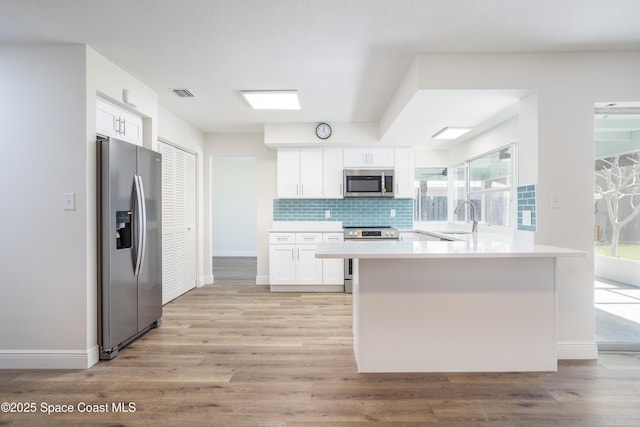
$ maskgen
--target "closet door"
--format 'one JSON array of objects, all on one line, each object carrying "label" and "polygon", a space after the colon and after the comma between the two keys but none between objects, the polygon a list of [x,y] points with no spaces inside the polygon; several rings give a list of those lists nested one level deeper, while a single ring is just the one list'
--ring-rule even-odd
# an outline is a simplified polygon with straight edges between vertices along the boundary
[{"label": "closet door", "polygon": [[195,155],[163,142],[159,142],[159,148],[162,155],[162,179],[163,197],[162,203],[163,245],[163,305],[195,287],[196,283],[196,210]]}]

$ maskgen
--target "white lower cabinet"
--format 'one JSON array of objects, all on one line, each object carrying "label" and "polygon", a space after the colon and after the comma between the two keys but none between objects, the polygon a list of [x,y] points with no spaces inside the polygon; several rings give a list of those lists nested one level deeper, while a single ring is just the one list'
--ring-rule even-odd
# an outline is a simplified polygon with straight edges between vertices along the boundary
[{"label": "white lower cabinet", "polygon": [[295,260],[295,244],[279,244],[277,245],[271,244],[269,253],[270,259],[270,284],[291,284],[295,283],[295,273],[296,269]]},{"label": "white lower cabinet", "polygon": [[[344,259],[323,259],[323,283],[329,285],[344,285],[344,266],[345,264]],[[323,242],[339,242],[343,241],[344,233],[323,233]]]},{"label": "white lower cabinet", "polygon": [[315,257],[315,244],[309,245],[299,244],[301,245],[296,245],[296,276],[295,284],[308,285],[323,284],[323,279],[322,275],[323,271],[323,260]]},{"label": "white lower cabinet", "polygon": [[315,257],[315,250],[316,244],[324,240],[323,234],[331,235],[340,233],[308,233],[270,232],[269,262],[270,266],[270,289],[274,292],[342,292],[344,284],[342,263],[338,274],[338,264],[331,261],[340,261],[342,260],[325,260]]}]

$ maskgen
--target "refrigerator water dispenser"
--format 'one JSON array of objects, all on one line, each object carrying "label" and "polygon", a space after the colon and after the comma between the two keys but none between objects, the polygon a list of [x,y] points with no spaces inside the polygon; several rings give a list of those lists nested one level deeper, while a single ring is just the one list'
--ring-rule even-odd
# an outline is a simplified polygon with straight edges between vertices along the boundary
[{"label": "refrigerator water dispenser", "polygon": [[132,233],[131,221],[132,211],[116,211],[116,249],[124,249],[132,247],[132,238],[131,231]]}]

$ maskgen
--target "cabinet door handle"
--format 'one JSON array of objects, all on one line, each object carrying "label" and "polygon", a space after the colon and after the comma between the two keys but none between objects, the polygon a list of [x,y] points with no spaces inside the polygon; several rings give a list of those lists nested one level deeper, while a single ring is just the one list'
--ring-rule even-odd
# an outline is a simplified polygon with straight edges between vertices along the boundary
[{"label": "cabinet door handle", "polygon": [[300,250],[301,249],[297,248],[297,258],[299,261],[300,257]]},{"label": "cabinet door handle", "polygon": [[343,196],[343,185],[342,182],[339,186],[339,194]]},{"label": "cabinet door handle", "polygon": [[292,256],[292,260],[295,260],[294,254],[294,250],[292,247],[291,252]]},{"label": "cabinet door handle", "polygon": [[301,196],[304,195],[304,185],[302,184],[300,184],[301,190],[300,196],[301,194]]}]

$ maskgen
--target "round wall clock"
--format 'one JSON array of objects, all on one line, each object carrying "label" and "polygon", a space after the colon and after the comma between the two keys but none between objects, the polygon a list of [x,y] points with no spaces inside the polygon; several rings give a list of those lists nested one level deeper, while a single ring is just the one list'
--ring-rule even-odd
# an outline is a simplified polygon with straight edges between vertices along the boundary
[{"label": "round wall clock", "polygon": [[324,139],[328,139],[331,135],[332,133],[332,129],[330,125],[326,123],[322,122],[316,126],[316,133],[317,137],[324,140]]}]

